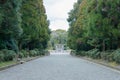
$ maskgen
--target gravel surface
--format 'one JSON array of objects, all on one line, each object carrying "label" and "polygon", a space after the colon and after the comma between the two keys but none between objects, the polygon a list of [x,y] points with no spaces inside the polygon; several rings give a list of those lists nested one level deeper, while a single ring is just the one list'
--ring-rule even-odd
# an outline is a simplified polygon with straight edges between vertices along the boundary
[{"label": "gravel surface", "polygon": [[0,80],[120,80],[120,72],[118,71],[113,70],[109,68],[96,64],[85,60],[83,60],[79,58],[73,57],[68,54],[64,54],[60,55],[60,52],[58,56],[58,53],[57,55],[53,54],[49,56],[44,57],[28,62],[27,62],[24,64],[18,65],[14,67],[1,71],[0,72]]}]

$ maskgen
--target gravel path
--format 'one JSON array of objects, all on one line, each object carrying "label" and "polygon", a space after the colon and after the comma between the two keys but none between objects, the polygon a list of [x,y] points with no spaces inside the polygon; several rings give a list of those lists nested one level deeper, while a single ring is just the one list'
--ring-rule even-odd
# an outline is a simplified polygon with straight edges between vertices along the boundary
[{"label": "gravel path", "polygon": [[2,71],[0,71],[0,80],[120,80],[120,72],[118,72],[103,66],[78,58],[70,56],[69,54],[65,54],[59,55],[52,54],[52,55],[45,57],[43,57],[33,61],[27,62],[24,64],[19,65]]}]

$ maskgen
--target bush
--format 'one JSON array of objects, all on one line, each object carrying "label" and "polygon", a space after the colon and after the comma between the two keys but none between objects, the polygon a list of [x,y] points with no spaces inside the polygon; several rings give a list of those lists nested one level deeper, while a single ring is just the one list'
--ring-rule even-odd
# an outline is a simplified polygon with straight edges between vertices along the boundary
[{"label": "bush", "polygon": [[37,56],[38,56],[42,55],[41,51],[37,49],[34,50],[37,52]]},{"label": "bush", "polygon": [[23,53],[21,52],[19,52],[19,58],[24,58],[25,57]]},{"label": "bush", "polygon": [[29,54],[30,53],[25,50],[21,50],[21,53],[23,53],[24,57],[27,58]]},{"label": "bush", "polygon": [[14,59],[16,54],[14,51],[10,50],[8,50],[5,49],[1,51],[4,53],[4,61],[10,61]]},{"label": "bush", "polygon": [[99,59],[100,57],[100,53],[98,49],[93,49],[89,51],[86,53],[87,56],[92,58],[95,59]]},{"label": "bush", "polygon": [[101,52],[101,59],[108,61],[114,61],[114,56],[113,58],[114,54],[112,51],[107,51],[105,52]]},{"label": "bush", "polygon": [[33,57],[37,56],[37,52],[34,50],[30,50],[29,56],[32,57]]},{"label": "bush", "polygon": [[50,55],[49,51],[45,50],[40,50],[36,49],[34,50],[30,50],[29,56],[32,57],[44,55]]},{"label": "bush", "polygon": [[115,62],[120,63],[120,49],[116,50],[113,52],[114,56],[114,58]]},{"label": "bush", "polygon": [[115,61],[114,58],[114,53],[110,53],[107,58],[107,61]]},{"label": "bush", "polygon": [[89,51],[78,51],[72,50],[70,54],[73,55],[87,56],[92,58],[95,59],[101,59],[111,62],[111,61],[115,61],[116,63],[120,63],[120,49],[118,49],[114,51],[110,50],[110,51],[101,52],[97,49],[93,49]]},{"label": "bush", "polygon": [[85,51],[78,51],[77,50],[76,55],[85,56],[86,56]]},{"label": "bush", "polygon": [[50,55],[50,52],[47,50],[41,50],[39,51],[41,55],[47,55],[45,56]]}]

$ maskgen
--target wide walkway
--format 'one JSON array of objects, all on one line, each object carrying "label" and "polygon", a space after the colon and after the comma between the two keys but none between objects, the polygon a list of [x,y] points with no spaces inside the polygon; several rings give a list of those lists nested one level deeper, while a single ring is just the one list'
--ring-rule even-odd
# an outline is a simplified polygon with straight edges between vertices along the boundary
[{"label": "wide walkway", "polygon": [[85,60],[83,60],[79,58],[73,57],[68,54],[63,53],[65,54],[60,55],[60,52],[59,54],[55,54],[55,53],[51,55],[46,57],[43,57],[33,61],[27,62],[24,64],[19,65],[8,69],[3,71],[0,71],[0,80],[120,80],[120,72],[115,71],[109,68],[96,64],[93,63]]}]

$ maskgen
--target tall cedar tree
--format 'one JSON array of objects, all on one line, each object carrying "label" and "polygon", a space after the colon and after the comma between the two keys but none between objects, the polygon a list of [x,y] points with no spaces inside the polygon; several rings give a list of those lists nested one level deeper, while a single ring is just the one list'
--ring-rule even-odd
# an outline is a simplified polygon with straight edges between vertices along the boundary
[{"label": "tall cedar tree", "polygon": [[21,14],[22,12],[22,21],[23,35],[20,37],[19,42],[19,47],[20,49],[24,49],[26,48],[31,50],[32,49],[36,48],[45,49],[47,47],[47,43],[49,39],[49,27],[48,29],[49,22],[47,21],[47,17],[45,13],[45,9],[43,5],[43,1],[41,0],[24,0],[22,3]]},{"label": "tall cedar tree", "polygon": [[0,0],[0,49],[11,49],[17,51],[18,51],[17,40],[20,36],[22,34],[21,21],[20,6],[21,8],[21,0]]}]

